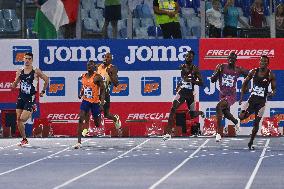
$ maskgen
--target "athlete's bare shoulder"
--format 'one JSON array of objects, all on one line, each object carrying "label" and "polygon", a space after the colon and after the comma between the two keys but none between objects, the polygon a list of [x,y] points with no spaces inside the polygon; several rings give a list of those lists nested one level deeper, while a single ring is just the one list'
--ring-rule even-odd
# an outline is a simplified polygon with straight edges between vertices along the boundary
[{"label": "athlete's bare shoulder", "polygon": [[17,74],[20,74],[22,72],[23,68],[18,68],[16,71]]},{"label": "athlete's bare shoulder", "polygon": [[96,73],[94,79],[99,80],[103,80],[103,77],[98,73]]},{"label": "athlete's bare shoulder", "polygon": [[36,68],[33,68],[36,74],[40,73],[42,71],[40,69],[35,67]]}]

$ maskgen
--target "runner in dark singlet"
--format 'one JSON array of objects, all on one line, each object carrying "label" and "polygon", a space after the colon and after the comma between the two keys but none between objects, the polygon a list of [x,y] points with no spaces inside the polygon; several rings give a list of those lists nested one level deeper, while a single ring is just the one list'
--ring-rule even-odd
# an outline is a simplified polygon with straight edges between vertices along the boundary
[{"label": "runner in dark singlet", "polygon": [[[254,149],[253,144],[254,139],[259,129],[259,124],[262,117],[264,113],[265,107],[266,102],[268,97],[274,96],[276,91],[276,82],[275,75],[268,69],[269,59],[267,56],[261,56],[260,61],[260,67],[258,68],[253,69],[250,71],[248,76],[246,77],[242,87],[241,95],[239,103],[241,106],[242,102],[244,93],[247,91],[248,84],[251,79],[253,80],[253,88],[251,92],[251,94],[248,100],[242,109],[242,110],[238,118],[242,120],[248,118],[250,114],[255,114],[254,126],[253,127],[251,137],[248,146],[250,150]],[[268,93],[268,88],[271,83],[271,87],[272,91]]]},{"label": "runner in dark singlet", "polygon": [[37,91],[37,87],[39,78],[43,79],[44,81],[43,89],[40,93],[40,97],[42,97],[45,93],[47,86],[48,82],[48,78],[40,69],[33,67],[32,63],[33,61],[33,54],[31,53],[25,53],[24,60],[24,66],[22,69],[18,69],[16,73],[16,77],[14,82],[12,84],[12,88],[16,88],[19,82],[20,84],[20,89],[19,93],[16,107],[17,121],[17,125],[20,133],[23,139],[19,145],[22,146],[27,145],[28,143],[25,132],[25,122],[31,117],[35,104],[35,100]]},{"label": "runner in dark singlet", "polygon": [[174,124],[174,117],[175,113],[179,106],[186,102],[188,107],[189,113],[191,118],[194,118],[200,115],[204,116],[204,113],[201,111],[195,111],[195,106],[194,108],[195,103],[194,94],[194,85],[199,85],[199,86],[203,85],[203,81],[198,67],[193,64],[193,59],[195,54],[194,51],[188,51],[185,58],[186,62],[185,64],[181,64],[180,66],[181,72],[181,81],[178,86],[176,90],[177,90],[177,93],[172,105],[171,110],[168,121],[168,124],[166,128],[166,133],[163,137],[163,140],[167,140],[171,138],[172,130],[172,128]]}]

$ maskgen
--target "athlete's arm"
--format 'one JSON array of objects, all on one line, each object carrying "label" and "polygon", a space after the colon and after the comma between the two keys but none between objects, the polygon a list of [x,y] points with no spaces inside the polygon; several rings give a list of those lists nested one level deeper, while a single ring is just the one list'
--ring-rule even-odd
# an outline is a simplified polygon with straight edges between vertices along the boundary
[{"label": "athlete's arm", "polygon": [[118,73],[117,75],[118,71],[118,70],[116,66],[111,66],[108,70],[107,68],[107,72],[110,77],[111,81],[116,88],[119,84],[118,79]]},{"label": "athlete's arm", "polygon": [[221,72],[222,72],[223,66],[222,64],[218,64],[216,67],[214,72],[211,77],[211,82],[214,83],[216,82]]},{"label": "athlete's arm", "polygon": [[[84,90],[83,85],[82,83],[81,87],[78,98],[81,99],[84,93]],[[83,74],[79,77],[80,81],[83,77]]]},{"label": "athlete's arm", "polygon": [[246,76],[250,73],[249,72],[248,70],[241,67],[239,67],[240,71],[240,72],[243,76],[248,77]]},{"label": "athlete's arm", "polygon": [[35,72],[39,78],[40,78],[45,81],[44,82],[44,83],[42,91],[40,93],[41,98],[44,94],[47,88],[49,79],[48,78],[40,69],[36,69]]},{"label": "athlete's arm", "polygon": [[20,76],[19,78],[21,70],[19,68],[16,73],[15,81],[11,83],[11,88],[16,88],[18,84],[20,81]]},{"label": "athlete's arm", "polygon": [[97,74],[96,75],[94,78],[94,83],[99,86],[100,90],[100,96],[99,96],[101,103],[101,105],[103,105],[105,100],[105,87],[103,79],[101,75]]},{"label": "athlete's arm", "polygon": [[274,96],[276,93],[276,79],[275,74],[271,72],[270,76],[271,86],[272,91],[267,95],[269,96]]},{"label": "athlete's arm", "polygon": [[243,98],[244,94],[247,90],[248,84],[249,82],[252,78],[255,73],[255,70],[251,70],[245,79],[242,85],[240,98],[239,103],[239,105],[241,105]]},{"label": "athlete's arm", "polygon": [[194,84],[199,85],[197,86],[202,86],[203,85],[203,81],[200,71],[198,67],[196,67],[194,71],[195,75],[195,77],[193,81],[191,82]]}]

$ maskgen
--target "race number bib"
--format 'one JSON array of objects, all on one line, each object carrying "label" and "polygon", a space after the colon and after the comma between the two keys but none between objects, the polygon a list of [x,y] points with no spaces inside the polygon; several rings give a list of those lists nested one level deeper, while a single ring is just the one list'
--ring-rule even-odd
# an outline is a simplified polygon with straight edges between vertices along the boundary
[{"label": "race number bib", "polygon": [[92,89],[87,87],[85,88],[84,89],[84,96],[87,98],[93,98],[93,96]]},{"label": "race number bib", "polygon": [[222,78],[222,86],[231,87],[235,86],[234,85],[234,82],[235,76],[224,74]]},{"label": "race number bib", "polygon": [[265,88],[257,86],[256,85],[253,89],[252,95],[254,95],[264,97],[265,93]]},{"label": "race number bib", "polygon": [[32,86],[26,82],[21,82],[21,91],[26,94],[30,94],[31,90],[31,88]]},{"label": "race number bib", "polygon": [[192,84],[193,83],[189,82],[182,81],[182,83],[181,88],[192,89],[193,87],[192,88]]}]

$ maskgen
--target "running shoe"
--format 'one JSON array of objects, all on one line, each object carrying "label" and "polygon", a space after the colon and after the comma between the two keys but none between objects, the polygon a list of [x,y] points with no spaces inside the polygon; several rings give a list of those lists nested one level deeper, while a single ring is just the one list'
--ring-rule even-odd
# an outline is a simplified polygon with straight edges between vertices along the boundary
[{"label": "running shoe", "polygon": [[87,135],[88,131],[88,129],[83,129],[82,134],[83,138],[84,137]]},{"label": "running shoe", "polygon": [[254,147],[252,142],[249,142],[248,145],[248,149],[251,150],[255,150],[255,147]]},{"label": "running shoe", "polygon": [[76,143],[78,144],[74,145],[74,149],[78,149],[82,147],[82,144],[80,143]]},{"label": "running shoe", "polygon": [[221,140],[221,135],[217,133],[216,136],[216,142],[220,142]]},{"label": "running shoe", "polygon": [[163,136],[163,141],[166,141],[171,139],[171,135],[170,134],[166,134],[164,135]]},{"label": "running shoe", "polygon": [[235,124],[235,128],[236,134],[239,134],[240,132],[240,121],[239,119],[237,124]]},{"label": "running shoe", "polygon": [[228,135],[228,126],[225,126],[223,130],[224,134],[227,135]]},{"label": "running shoe", "polygon": [[29,144],[27,139],[23,139],[18,145],[22,147],[28,145]]},{"label": "running shoe", "polygon": [[121,122],[119,116],[117,114],[114,116],[116,119],[115,125],[116,129],[120,129],[121,127]]}]

